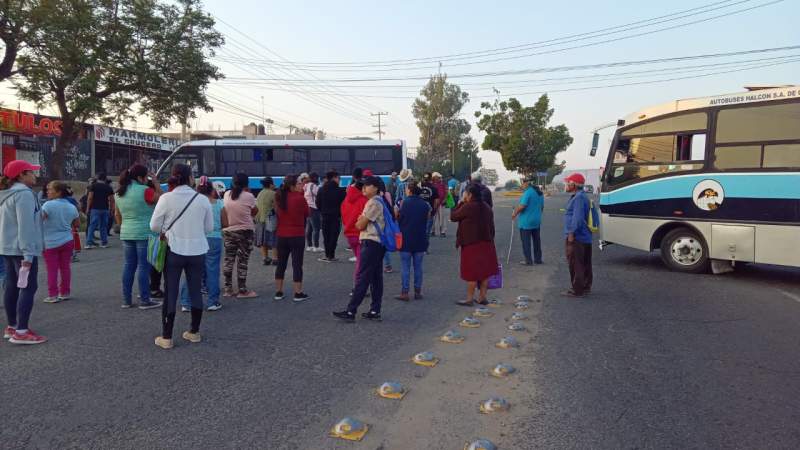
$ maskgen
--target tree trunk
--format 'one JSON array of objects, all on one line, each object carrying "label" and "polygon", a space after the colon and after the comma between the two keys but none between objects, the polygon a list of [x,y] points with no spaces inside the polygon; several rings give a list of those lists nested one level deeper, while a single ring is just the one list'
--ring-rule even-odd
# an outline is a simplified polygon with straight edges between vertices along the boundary
[{"label": "tree trunk", "polygon": [[66,151],[74,145],[79,135],[80,129],[80,125],[76,123],[76,118],[68,116],[62,116],[62,133],[57,139],[55,151],[52,154],[48,162],[48,178],[51,180],[59,180],[63,179],[64,160]]},{"label": "tree trunk", "polygon": [[18,48],[16,43],[5,42],[5,49],[3,58],[0,64],[0,81],[8,79],[13,73],[13,67],[16,59]]}]

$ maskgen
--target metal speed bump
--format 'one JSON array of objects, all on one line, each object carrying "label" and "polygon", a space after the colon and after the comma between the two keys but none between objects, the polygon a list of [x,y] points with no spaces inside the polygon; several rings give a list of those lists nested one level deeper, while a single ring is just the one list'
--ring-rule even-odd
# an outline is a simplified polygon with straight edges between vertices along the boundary
[{"label": "metal speed bump", "polygon": [[491,370],[490,374],[495,377],[500,378],[504,378],[513,373],[517,370],[512,366],[508,364],[500,363]]},{"label": "metal speed bump", "polygon": [[329,433],[331,437],[339,438],[352,441],[361,441],[369,429],[365,423],[351,417],[345,417],[333,426]]},{"label": "metal speed bump", "polygon": [[529,307],[529,303],[525,301],[519,301],[515,303],[514,306],[517,309],[528,309]]},{"label": "metal speed bump", "polygon": [[527,320],[529,318],[523,313],[519,312],[515,312],[510,316],[510,320],[513,321]]},{"label": "metal speed bump", "polygon": [[491,308],[498,308],[502,306],[503,304],[504,303],[500,300],[498,299],[492,299],[488,301],[488,305],[487,306]]},{"label": "metal speed bump", "polygon": [[492,397],[480,403],[480,412],[487,414],[498,412],[504,412],[509,410],[510,405],[506,399],[501,397]]},{"label": "metal speed bump", "polygon": [[518,348],[520,345],[516,338],[512,336],[508,336],[503,338],[498,342],[494,345],[498,348],[508,349],[509,348]]},{"label": "metal speed bump", "polygon": [[480,327],[480,321],[472,317],[466,317],[460,322],[460,326],[468,328],[476,328]]},{"label": "metal speed bump", "polygon": [[459,333],[455,330],[450,330],[440,337],[440,341],[448,343],[452,343],[457,344],[464,342],[465,339],[464,336]]},{"label": "metal speed bump", "polygon": [[439,361],[439,359],[435,357],[432,352],[427,351],[427,352],[418,353],[411,359],[415,364],[428,367],[433,367],[437,365]]},{"label": "metal speed bump", "polygon": [[488,308],[484,307],[478,307],[473,311],[472,316],[474,317],[485,318],[489,318],[494,316],[494,313],[489,310]]},{"label": "metal speed bump", "polygon": [[497,450],[497,446],[488,439],[479,438],[472,442],[465,445],[464,450]]},{"label": "metal speed bump", "polygon": [[407,394],[408,390],[399,383],[390,381],[382,384],[376,391],[379,396],[384,398],[401,400]]},{"label": "metal speed bump", "polygon": [[532,301],[530,296],[525,295],[521,295],[517,297],[517,300],[523,302],[528,302]]},{"label": "metal speed bump", "polygon": [[520,323],[516,322],[513,323],[512,323],[508,326],[508,330],[513,331],[525,331],[526,329],[524,325]]}]

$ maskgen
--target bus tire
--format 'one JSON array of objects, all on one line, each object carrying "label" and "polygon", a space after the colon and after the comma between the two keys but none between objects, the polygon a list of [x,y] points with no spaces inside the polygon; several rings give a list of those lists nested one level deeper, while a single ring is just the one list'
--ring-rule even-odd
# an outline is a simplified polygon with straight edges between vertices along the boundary
[{"label": "bus tire", "polygon": [[710,263],[708,247],[705,241],[698,232],[690,228],[685,227],[681,227],[670,231],[664,237],[661,242],[661,256],[664,263],[670,270],[688,273],[707,273],[709,269]]}]

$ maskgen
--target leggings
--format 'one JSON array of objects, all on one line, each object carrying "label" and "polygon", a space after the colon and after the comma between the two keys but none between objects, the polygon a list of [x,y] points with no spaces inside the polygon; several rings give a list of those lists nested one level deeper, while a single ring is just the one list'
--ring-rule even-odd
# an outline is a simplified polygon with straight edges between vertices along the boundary
[{"label": "leggings", "polygon": [[166,258],[164,272],[164,276],[166,284],[165,300],[162,306],[162,337],[166,339],[172,339],[176,310],[176,305],[178,300],[181,275],[185,272],[191,303],[191,333],[198,333],[203,311],[203,300],[201,290],[201,282],[202,274],[205,270],[205,255],[186,256],[176,254],[169,250]]},{"label": "leggings", "polygon": [[233,286],[232,279],[234,266],[236,264],[238,289],[241,292],[247,291],[246,283],[247,279],[249,258],[253,248],[254,240],[254,230],[236,230],[234,231],[223,231],[224,249],[224,261],[223,268],[224,284],[225,288],[231,290]]},{"label": "leggings", "polygon": [[283,280],[288,263],[289,255],[292,259],[293,279],[294,282],[299,283],[303,281],[304,237],[300,236],[297,237],[277,237],[278,262],[275,273],[275,280]]},{"label": "leggings", "polygon": [[4,306],[9,326],[22,330],[28,329],[28,323],[32,310],[35,296],[38,286],[37,282],[38,270],[38,261],[34,256],[28,278],[28,284],[26,288],[21,289],[17,287],[18,281],[18,276],[23,258],[22,256],[4,256],[5,270],[5,279]]}]

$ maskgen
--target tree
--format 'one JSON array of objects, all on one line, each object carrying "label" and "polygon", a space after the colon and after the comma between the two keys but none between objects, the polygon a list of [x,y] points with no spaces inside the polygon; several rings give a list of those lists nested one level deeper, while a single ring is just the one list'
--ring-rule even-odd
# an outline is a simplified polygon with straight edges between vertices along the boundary
[{"label": "tree", "polygon": [[486,150],[496,150],[501,153],[505,167],[527,176],[553,167],[557,153],[566,150],[573,140],[564,124],[553,127],[547,127],[554,111],[549,105],[549,99],[546,94],[541,96],[532,107],[524,107],[515,97],[505,101],[496,100],[493,104],[487,102],[481,103],[481,110],[474,114],[479,119],[478,128],[486,133],[482,146]]},{"label": "tree", "polygon": [[[417,154],[417,166],[420,171],[433,170],[437,167],[447,173],[451,172],[453,168],[453,161],[463,160],[468,164],[469,153],[474,151],[474,141],[467,139],[471,127],[467,120],[460,117],[461,110],[468,101],[468,94],[462,91],[460,87],[454,84],[448,83],[446,75],[434,75],[420,92],[420,97],[415,100],[412,106],[412,112],[420,132],[419,148]],[[457,155],[466,151],[467,155]]]},{"label": "tree", "polygon": [[560,164],[555,164],[547,170],[547,176],[546,174],[545,184],[550,184],[554,178],[558,175],[562,173],[566,166],[566,160],[562,160]]},{"label": "tree", "polygon": [[195,110],[211,111],[205,91],[209,82],[223,75],[208,59],[223,42],[222,35],[214,29],[214,20],[200,9],[200,0],[177,0],[169,3],[159,0],[140,0],[131,2],[115,0],[53,0],[44,2],[31,14],[32,30],[27,39],[28,44],[17,60],[24,69],[21,79],[14,81],[20,97],[40,105],[56,104],[62,120],[62,129],[54,152],[47,165],[52,178],[61,178],[65,151],[73,145],[80,132],[79,124],[92,118],[121,125],[124,120],[133,118],[134,106],[141,115],[148,115],[158,129],[176,121],[183,125],[196,116]]},{"label": "tree", "polygon": [[15,69],[15,65],[20,49],[24,44],[30,29],[30,20],[31,14],[38,6],[39,1],[27,0],[4,0],[0,2],[0,42],[3,48],[3,57],[0,63],[0,81],[5,80],[18,73],[20,69]]}]

